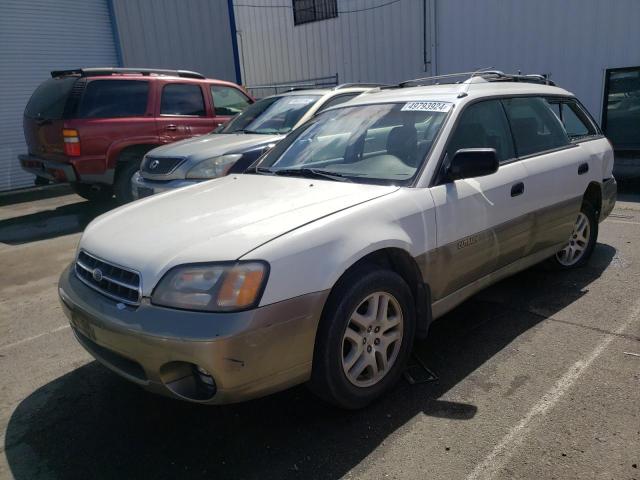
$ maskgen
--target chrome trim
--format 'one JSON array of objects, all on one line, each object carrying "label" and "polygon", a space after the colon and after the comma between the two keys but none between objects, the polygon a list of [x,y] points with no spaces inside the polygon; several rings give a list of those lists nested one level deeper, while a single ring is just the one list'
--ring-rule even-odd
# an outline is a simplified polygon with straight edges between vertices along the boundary
[{"label": "chrome trim", "polygon": [[[85,249],[80,249],[77,254],[74,264],[74,274],[79,280],[90,288],[111,299],[128,305],[139,306],[142,298],[142,277],[141,273],[133,269],[121,266],[113,262],[105,260],[95,255],[88,253]],[[79,261],[79,255],[81,253],[100,262],[110,265],[138,276],[139,282],[138,286],[128,284],[114,279],[108,276],[103,274],[103,278],[112,283],[137,292],[139,296],[135,302],[118,296],[111,293],[86,280],[77,273],[78,266],[88,272],[93,270]]]}]

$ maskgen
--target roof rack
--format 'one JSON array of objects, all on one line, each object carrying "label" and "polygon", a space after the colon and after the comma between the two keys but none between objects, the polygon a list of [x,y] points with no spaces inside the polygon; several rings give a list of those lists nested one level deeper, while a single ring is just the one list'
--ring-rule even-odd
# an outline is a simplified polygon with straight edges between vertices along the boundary
[{"label": "roof rack", "polygon": [[105,67],[90,68],[63,70],[52,71],[50,75],[54,78],[64,76],[78,75],[83,77],[98,76],[117,74],[140,74],[146,76],[155,75],[176,76],[186,78],[203,79],[207,78],[200,73],[186,70],[154,69],[150,68],[127,68]]},{"label": "roof rack", "polygon": [[366,88],[376,88],[389,87],[393,86],[389,84],[377,83],[346,83],[335,86],[332,90],[338,90],[348,88],[355,88],[359,87]]},{"label": "roof rack", "polygon": [[338,74],[336,73],[335,75],[320,77],[289,81],[280,83],[247,86],[246,89],[253,92],[258,91],[257,93],[265,93],[260,90],[273,90],[272,94],[318,88],[333,88],[338,85]]},{"label": "roof rack", "polygon": [[[421,86],[434,83],[439,84],[464,83],[468,83],[472,78],[479,77],[488,82],[522,82],[542,84],[554,86],[556,84],[547,77],[549,76],[538,74],[529,74],[525,75],[519,74],[506,74],[502,71],[489,69],[483,69],[472,72],[465,72],[448,74],[414,79],[404,81],[398,84],[395,88],[403,88],[415,86]],[[462,77],[468,77],[462,81],[447,81],[441,82],[441,80],[450,80]]]}]

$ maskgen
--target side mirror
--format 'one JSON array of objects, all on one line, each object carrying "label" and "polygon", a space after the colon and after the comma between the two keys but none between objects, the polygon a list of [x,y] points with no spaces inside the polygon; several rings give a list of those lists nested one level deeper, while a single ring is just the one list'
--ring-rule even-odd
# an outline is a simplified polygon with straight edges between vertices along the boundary
[{"label": "side mirror", "polygon": [[496,150],[492,148],[469,148],[457,150],[454,155],[447,168],[446,175],[447,179],[451,181],[460,179],[484,176],[495,173],[498,169],[499,165]]}]

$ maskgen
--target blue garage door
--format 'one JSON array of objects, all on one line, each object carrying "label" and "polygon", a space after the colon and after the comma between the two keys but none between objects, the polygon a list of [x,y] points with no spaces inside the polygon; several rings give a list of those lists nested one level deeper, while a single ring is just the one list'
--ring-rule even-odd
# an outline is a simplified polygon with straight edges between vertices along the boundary
[{"label": "blue garage door", "polygon": [[33,185],[33,176],[22,171],[17,160],[17,154],[26,152],[22,127],[22,117],[25,106],[31,94],[40,83],[50,76],[50,71],[55,70],[95,66],[118,66],[118,60],[114,39],[108,0],[0,0],[0,191]]}]

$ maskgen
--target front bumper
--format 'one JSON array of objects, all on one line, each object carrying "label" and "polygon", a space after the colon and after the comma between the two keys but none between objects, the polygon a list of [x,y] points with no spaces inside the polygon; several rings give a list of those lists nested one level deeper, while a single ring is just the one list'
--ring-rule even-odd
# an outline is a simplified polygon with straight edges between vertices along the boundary
[{"label": "front bumper", "polygon": [[610,214],[614,207],[616,202],[617,196],[617,183],[614,177],[604,180],[602,186],[602,203],[599,221],[603,221]]},{"label": "front bumper", "polygon": [[78,180],[72,164],[47,160],[28,154],[22,154],[18,156],[22,169],[37,176],[48,179],[53,182],[73,182]]},{"label": "front bumper", "polygon": [[[62,305],[78,340],[85,349],[100,362],[122,376],[153,392],[200,403],[215,404],[233,403],[265,395],[307,381],[310,377],[316,329],[329,291],[313,293],[248,311],[232,313],[214,313],[183,311],[151,305],[147,299],[138,308],[120,305],[89,288],[76,277],[72,268],[68,266],[59,280],[59,293]],[[198,388],[198,377],[194,366],[198,366],[209,372],[215,383],[215,394],[203,396]]]},{"label": "front bumper", "polygon": [[196,184],[201,182],[197,180],[175,179],[176,180],[159,181],[149,180],[142,177],[139,172],[136,172],[132,178],[132,185],[131,185],[133,197],[137,199],[163,192]]}]

